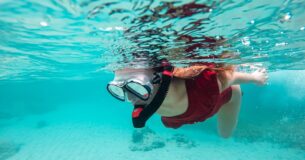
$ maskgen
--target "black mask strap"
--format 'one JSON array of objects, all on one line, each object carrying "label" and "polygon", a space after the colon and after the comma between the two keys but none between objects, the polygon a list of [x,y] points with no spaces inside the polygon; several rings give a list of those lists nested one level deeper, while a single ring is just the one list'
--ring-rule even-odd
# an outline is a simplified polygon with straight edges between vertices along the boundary
[{"label": "black mask strap", "polygon": [[167,94],[172,77],[172,75],[173,67],[171,66],[166,62],[165,61],[164,69],[162,73],[162,77],[161,84],[156,94],[151,103],[145,106],[141,105],[139,105],[135,106],[133,111],[132,114],[132,118],[133,124],[135,128],[141,128],[145,126],[146,122],[159,108],[162,104]]}]

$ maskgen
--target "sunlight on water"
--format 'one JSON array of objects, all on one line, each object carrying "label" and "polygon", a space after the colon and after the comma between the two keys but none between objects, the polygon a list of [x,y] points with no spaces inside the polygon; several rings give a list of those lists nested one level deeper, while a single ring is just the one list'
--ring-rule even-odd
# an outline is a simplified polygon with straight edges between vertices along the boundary
[{"label": "sunlight on water", "polygon": [[[91,78],[102,71],[112,68],[116,63],[120,62],[122,67],[136,56],[144,56],[153,57],[157,59],[166,58],[176,65],[185,65],[204,56],[221,54],[222,51],[230,51],[239,57],[229,58],[221,61],[237,64],[260,62],[271,71],[279,69],[304,69],[304,39],[305,35],[304,28],[305,23],[303,9],[304,5],[303,1],[232,1],[143,1],[67,1],[20,1],[13,3],[9,1],[0,1],[0,16],[1,40],[0,45],[2,62],[0,67],[1,79],[26,79],[25,75],[34,79],[57,78]],[[214,58],[209,61],[218,61]]]}]

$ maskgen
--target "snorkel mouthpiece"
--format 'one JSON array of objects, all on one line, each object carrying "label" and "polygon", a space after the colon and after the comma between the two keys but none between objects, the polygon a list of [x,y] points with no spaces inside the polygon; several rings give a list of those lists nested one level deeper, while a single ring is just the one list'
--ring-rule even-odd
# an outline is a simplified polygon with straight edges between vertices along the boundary
[{"label": "snorkel mouthpiece", "polygon": [[147,116],[140,116],[142,112],[143,111],[145,106],[135,106],[135,107],[132,113],[133,126],[136,128],[142,128],[144,127],[146,122],[149,119],[145,117]]},{"label": "snorkel mouthpiece", "polygon": [[135,105],[133,110],[132,115],[133,126],[136,128],[141,128],[145,127],[146,122],[159,108],[162,104],[167,94],[172,77],[172,73],[173,67],[167,62],[162,62],[163,68],[162,75],[161,84],[158,91],[153,99],[150,104],[144,106],[142,105]]}]

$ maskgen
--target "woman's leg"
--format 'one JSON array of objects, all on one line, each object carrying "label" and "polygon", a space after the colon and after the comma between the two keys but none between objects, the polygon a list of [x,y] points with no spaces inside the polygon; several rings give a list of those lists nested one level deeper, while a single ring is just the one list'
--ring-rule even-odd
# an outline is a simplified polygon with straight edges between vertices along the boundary
[{"label": "woman's leg", "polygon": [[230,101],[222,106],[218,112],[218,131],[219,135],[225,138],[229,138],[233,133],[237,125],[239,112],[240,112],[241,99],[242,93],[241,95],[241,90],[239,85],[233,85],[232,88],[232,96]]}]

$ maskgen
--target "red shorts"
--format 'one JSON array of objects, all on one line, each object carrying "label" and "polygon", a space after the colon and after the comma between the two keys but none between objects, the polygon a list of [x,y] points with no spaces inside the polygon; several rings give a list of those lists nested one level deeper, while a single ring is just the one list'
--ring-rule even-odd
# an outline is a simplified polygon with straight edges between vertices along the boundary
[{"label": "red shorts", "polygon": [[221,93],[219,93],[219,87],[217,81],[217,77],[216,72],[208,69],[206,69],[198,76],[192,79],[189,79],[185,81],[186,88],[188,97],[188,108],[186,112],[180,115],[172,117],[162,117],[161,119],[163,123],[166,127],[173,128],[178,128],[185,124],[192,124],[196,122],[201,122],[212,116],[217,113],[221,106],[226,103],[230,101],[232,94],[232,88],[230,87],[225,90]]}]

